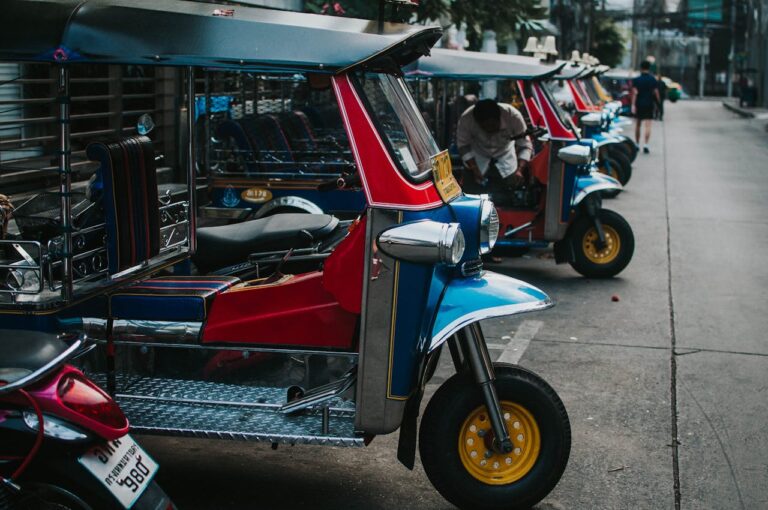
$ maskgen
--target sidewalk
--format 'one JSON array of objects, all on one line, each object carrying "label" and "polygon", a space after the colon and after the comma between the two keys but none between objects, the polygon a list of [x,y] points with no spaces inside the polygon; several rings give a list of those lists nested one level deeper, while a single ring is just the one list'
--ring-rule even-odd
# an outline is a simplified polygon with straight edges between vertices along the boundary
[{"label": "sidewalk", "polygon": [[768,109],[757,107],[743,107],[739,106],[739,100],[736,98],[727,98],[722,101],[723,106],[727,109],[745,118],[768,119]]}]

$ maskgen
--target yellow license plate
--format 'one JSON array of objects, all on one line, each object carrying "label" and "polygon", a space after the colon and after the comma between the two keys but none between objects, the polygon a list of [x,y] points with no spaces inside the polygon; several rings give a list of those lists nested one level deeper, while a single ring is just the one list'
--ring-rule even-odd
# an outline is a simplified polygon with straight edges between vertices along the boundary
[{"label": "yellow license plate", "polygon": [[435,185],[439,194],[446,204],[461,194],[461,188],[454,176],[452,170],[452,166],[450,156],[447,150],[436,155],[431,158],[433,178]]}]

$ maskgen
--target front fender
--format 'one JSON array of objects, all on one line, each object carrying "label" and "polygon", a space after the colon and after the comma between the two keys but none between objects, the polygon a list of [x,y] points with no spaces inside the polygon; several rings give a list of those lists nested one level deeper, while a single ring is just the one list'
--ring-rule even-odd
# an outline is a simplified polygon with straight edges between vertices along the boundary
[{"label": "front fender", "polygon": [[609,176],[592,170],[589,175],[581,175],[577,177],[575,184],[571,206],[575,207],[580,203],[590,194],[598,191],[607,190],[622,190],[623,188],[619,181]]},{"label": "front fender", "polygon": [[546,309],[554,305],[548,295],[539,289],[519,280],[493,272],[485,272],[477,276],[452,280],[446,288],[437,309],[429,352],[433,351],[459,330],[474,322],[484,319]]}]

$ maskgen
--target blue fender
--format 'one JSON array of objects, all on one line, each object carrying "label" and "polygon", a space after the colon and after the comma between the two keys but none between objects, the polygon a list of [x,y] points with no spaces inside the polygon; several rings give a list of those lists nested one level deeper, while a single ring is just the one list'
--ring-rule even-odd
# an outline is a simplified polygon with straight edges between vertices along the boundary
[{"label": "blue fender", "polygon": [[576,179],[574,186],[574,191],[571,206],[575,207],[580,203],[590,194],[598,191],[607,190],[622,190],[623,188],[619,181],[609,176],[593,170],[588,175],[579,175]]},{"label": "blue fender", "polygon": [[485,272],[477,276],[452,280],[447,286],[438,307],[432,331],[432,335],[429,351],[433,351],[459,330],[474,322],[484,319],[546,309],[554,305],[548,295],[539,289],[519,280],[493,272]]}]

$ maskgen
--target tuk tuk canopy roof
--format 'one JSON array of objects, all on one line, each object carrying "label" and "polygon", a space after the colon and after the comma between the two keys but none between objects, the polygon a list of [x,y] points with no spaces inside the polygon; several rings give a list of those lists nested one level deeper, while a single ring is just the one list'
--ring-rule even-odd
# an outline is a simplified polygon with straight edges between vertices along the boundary
[{"label": "tuk tuk canopy roof", "polygon": [[573,79],[577,77],[583,77],[589,68],[583,64],[575,63],[570,61],[566,61],[558,60],[558,63],[563,63],[564,65],[558,74],[553,78],[561,80],[568,80]]},{"label": "tuk tuk canopy roof", "polygon": [[634,78],[639,75],[638,71],[626,69],[613,69],[604,73],[604,77],[608,79],[621,80],[630,80]]},{"label": "tuk tuk canopy roof", "polygon": [[412,77],[432,77],[461,80],[484,79],[545,79],[557,73],[563,64],[549,64],[532,57],[469,51],[462,51],[434,48],[429,56],[421,58],[404,69],[406,75]]},{"label": "tuk tuk canopy roof", "polygon": [[441,28],[389,23],[384,23],[382,33],[378,32],[378,22],[374,21],[179,0],[2,0],[2,16],[0,20],[0,60],[13,61],[74,62],[114,64],[150,64],[174,66],[199,66],[248,70],[309,70],[323,72],[336,72],[360,64],[392,66],[408,64],[427,52],[440,36]]}]

